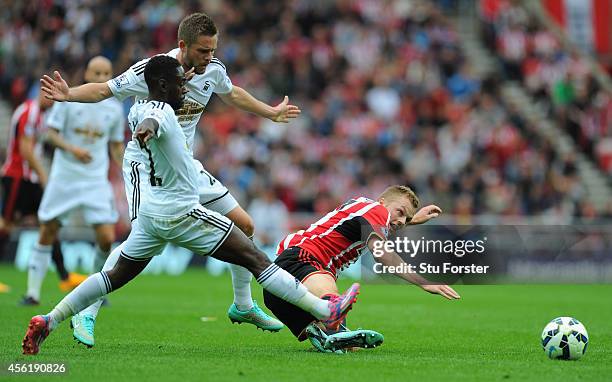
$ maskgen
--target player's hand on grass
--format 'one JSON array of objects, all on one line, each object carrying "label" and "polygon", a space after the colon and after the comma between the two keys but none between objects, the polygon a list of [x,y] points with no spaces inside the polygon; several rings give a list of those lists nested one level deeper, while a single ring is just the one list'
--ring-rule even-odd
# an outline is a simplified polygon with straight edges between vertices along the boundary
[{"label": "player's hand on grass", "polygon": [[91,154],[88,150],[73,146],[70,150],[73,155],[81,162],[83,163],[87,163],[91,162],[92,158]]},{"label": "player's hand on grass", "polygon": [[290,119],[296,118],[302,112],[297,106],[289,104],[288,96],[285,96],[281,103],[274,107],[275,113],[270,119],[275,122],[288,123]]},{"label": "player's hand on grass", "polygon": [[413,225],[422,224],[430,220],[439,216],[442,212],[441,208],[435,205],[429,205],[420,209],[412,218],[408,224]]},{"label": "player's hand on grass", "polygon": [[447,285],[430,285],[424,284],[426,285],[421,285],[422,289],[430,293],[434,294],[438,294],[450,300],[456,299],[460,299],[460,296],[454,289]]},{"label": "player's hand on grass", "polygon": [[41,85],[41,90],[44,94],[47,99],[52,99],[56,101],[67,101],[69,96],[69,87],[65,80],[63,79],[58,71],[54,71],[54,79],[47,75],[42,75],[44,76],[40,79]]}]

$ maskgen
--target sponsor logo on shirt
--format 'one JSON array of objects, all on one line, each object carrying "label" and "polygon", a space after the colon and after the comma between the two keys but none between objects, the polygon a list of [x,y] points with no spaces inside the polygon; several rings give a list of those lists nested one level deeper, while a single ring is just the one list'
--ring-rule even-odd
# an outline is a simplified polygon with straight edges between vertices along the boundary
[{"label": "sponsor logo on shirt", "polygon": [[204,110],[204,106],[196,102],[192,101],[188,101],[186,100],[183,105],[183,107],[175,112],[179,122],[192,121],[200,116]]},{"label": "sponsor logo on shirt", "polygon": [[74,129],[75,133],[83,138],[86,144],[93,144],[99,139],[104,137],[104,132],[95,128],[94,126],[87,125],[82,128],[78,127]]}]

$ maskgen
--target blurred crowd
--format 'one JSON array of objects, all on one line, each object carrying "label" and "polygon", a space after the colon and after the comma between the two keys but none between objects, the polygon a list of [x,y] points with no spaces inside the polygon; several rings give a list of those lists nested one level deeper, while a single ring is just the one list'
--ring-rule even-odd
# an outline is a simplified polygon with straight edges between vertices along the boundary
[{"label": "blurred crowd", "polygon": [[483,38],[490,50],[496,54],[502,62],[506,79],[521,82],[553,120],[570,134],[579,148],[597,162],[602,170],[612,176],[612,95],[600,86],[595,79],[591,68],[578,49],[565,49],[554,33],[548,30],[524,8],[520,1],[488,1],[495,7],[483,8],[482,17],[484,25]]},{"label": "blurred crowd", "polygon": [[[323,214],[354,194],[374,197],[390,184],[410,184],[425,203],[434,203],[468,223],[473,214],[510,215],[546,215],[557,221],[596,216],[576,173],[575,156],[560,157],[513,108],[503,103],[499,96],[499,80],[474,78],[459,46],[457,33],[440,8],[452,3],[415,0],[303,0],[281,1],[229,0],[192,1],[150,0],[103,0],[17,2],[0,0],[3,10],[0,28],[0,79],[2,96],[16,106],[27,94],[27,90],[43,74],[59,68],[71,84],[80,84],[84,65],[89,58],[100,53],[113,60],[116,74],[147,55],[168,51],[176,46],[176,30],[181,17],[193,11],[205,11],[213,17],[220,31],[217,55],[225,64],[233,81],[267,103],[276,104],[286,95],[303,110],[301,117],[285,126],[230,109],[217,99],[212,99],[201,121],[196,156],[258,217],[255,225],[270,224],[270,211],[279,216],[276,230],[287,230],[287,213],[299,212]],[[503,13],[490,20],[499,37],[492,46],[505,61],[507,77],[519,80],[552,109],[585,150],[595,156],[597,141],[611,133],[594,127],[602,107],[610,113],[610,98],[597,87],[577,55],[565,54],[550,34]],[[513,32],[522,34],[522,48],[502,41]]]}]

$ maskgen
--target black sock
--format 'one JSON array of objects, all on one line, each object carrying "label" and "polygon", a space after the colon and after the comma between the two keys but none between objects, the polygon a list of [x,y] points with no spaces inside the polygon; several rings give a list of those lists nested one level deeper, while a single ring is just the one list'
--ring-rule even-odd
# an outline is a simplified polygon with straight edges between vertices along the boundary
[{"label": "black sock", "polygon": [[68,279],[69,275],[64,265],[63,256],[61,249],[61,246],[59,240],[55,240],[52,246],[52,259],[56,267],[60,279],[64,281]]}]

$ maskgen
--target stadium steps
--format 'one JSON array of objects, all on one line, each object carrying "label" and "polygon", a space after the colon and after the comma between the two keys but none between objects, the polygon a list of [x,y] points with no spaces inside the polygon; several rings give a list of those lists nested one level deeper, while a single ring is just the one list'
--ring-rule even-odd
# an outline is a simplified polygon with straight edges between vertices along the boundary
[{"label": "stadium steps", "polygon": [[[533,100],[531,96],[526,92],[522,85],[516,82],[506,81],[501,85],[501,95],[505,101],[516,106],[527,120],[538,127],[537,131],[552,144],[559,154],[575,153],[576,157],[576,162],[578,174],[587,194],[587,198],[598,212],[604,212],[612,194],[612,188],[607,182],[607,176],[583,153],[577,148],[572,138],[547,117],[545,110]],[[495,58],[489,53],[481,42],[478,33],[478,22],[474,13],[462,13],[454,20],[466,58],[470,64],[473,74],[480,79],[492,74],[500,72],[499,64]]]},{"label": "stadium steps", "polygon": [[554,122],[547,118],[546,113],[518,83],[508,83],[502,89],[502,94],[507,101],[516,105],[524,114],[527,119],[539,127],[538,131],[551,142],[560,154],[564,155],[573,152],[576,156],[576,163],[580,177],[587,192],[589,199],[598,211],[604,211],[611,195],[612,191],[606,181],[606,177],[585,154],[579,151],[574,142],[567,132],[559,128]]}]

